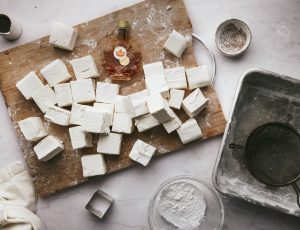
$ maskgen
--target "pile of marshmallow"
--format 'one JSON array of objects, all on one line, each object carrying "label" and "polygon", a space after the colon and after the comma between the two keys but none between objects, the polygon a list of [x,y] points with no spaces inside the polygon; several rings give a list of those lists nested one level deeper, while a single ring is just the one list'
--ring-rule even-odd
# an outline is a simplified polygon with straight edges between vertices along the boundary
[{"label": "pile of marshmallow", "polygon": [[[92,147],[93,134],[97,134],[98,141],[97,148],[97,153],[82,156],[83,177],[87,177],[105,174],[106,170],[105,160],[102,154],[119,155],[121,150],[123,135],[130,135],[136,128],[138,132],[144,132],[162,124],[168,134],[176,131],[183,144],[193,141],[202,137],[202,132],[195,118],[208,104],[209,99],[204,97],[200,89],[209,85],[211,81],[206,66],[201,66],[187,69],[183,66],[169,69],[165,69],[161,61],[143,65],[146,89],[129,95],[119,95],[120,85],[107,82],[102,82],[94,80],[100,75],[92,55],[70,60],[76,79],[74,81],[65,63],[59,59],[52,61],[39,71],[48,84],[44,85],[40,78],[32,71],[16,83],[16,87],[27,100],[33,100],[44,114],[44,119],[54,124],[69,127],[69,136],[74,150]],[[18,122],[20,128],[26,140],[34,142],[40,141],[33,148],[38,159],[42,161],[48,161],[64,150],[64,142],[55,136],[48,133],[40,117],[30,117]],[[72,50],[76,41],[77,33],[74,29],[61,24],[56,23],[50,35],[50,43],[61,48]],[[139,139],[134,144],[129,154],[131,159],[145,166],[149,163],[157,148]],[[187,39],[174,30],[163,47],[175,55],[180,56],[187,46]],[[183,123],[174,111],[182,108],[190,118]],[[185,98],[185,89],[194,90]],[[69,36],[63,36],[66,32]]]}]

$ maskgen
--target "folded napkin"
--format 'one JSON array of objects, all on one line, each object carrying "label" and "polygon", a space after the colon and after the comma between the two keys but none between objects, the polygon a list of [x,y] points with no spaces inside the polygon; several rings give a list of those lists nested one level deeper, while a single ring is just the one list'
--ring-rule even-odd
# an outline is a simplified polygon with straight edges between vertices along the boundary
[{"label": "folded napkin", "polygon": [[34,189],[31,178],[24,166],[21,162],[15,162],[0,171],[0,229],[7,230],[44,230],[46,229],[44,225],[37,215],[35,214],[37,206],[37,196]]}]

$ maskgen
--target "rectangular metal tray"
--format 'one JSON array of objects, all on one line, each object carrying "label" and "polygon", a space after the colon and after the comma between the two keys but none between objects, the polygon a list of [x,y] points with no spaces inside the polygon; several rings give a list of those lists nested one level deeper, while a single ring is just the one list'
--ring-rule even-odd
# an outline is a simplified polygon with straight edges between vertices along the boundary
[{"label": "rectangular metal tray", "polygon": [[243,144],[246,138],[253,129],[261,124],[273,121],[285,121],[289,112],[293,117],[292,125],[300,131],[300,81],[295,79],[264,70],[253,69],[246,72],[241,78],[236,92],[234,101],[223,139],[215,166],[213,176],[214,187],[220,192],[224,194],[275,209],[282,212],[300,217],[300,209],[297,205],[296,200],[296,195],[292,186],[280,187],[272,187],[264,185],[255,179],[248,171],[245,166],[241,150],[234,150],[229,148],[229,143]]}]

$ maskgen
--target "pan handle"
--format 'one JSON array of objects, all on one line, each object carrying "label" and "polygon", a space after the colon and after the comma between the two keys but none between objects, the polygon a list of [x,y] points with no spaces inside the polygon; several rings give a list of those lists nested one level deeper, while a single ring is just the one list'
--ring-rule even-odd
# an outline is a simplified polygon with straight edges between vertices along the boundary
[{"label": "pan handle", "polygon": [[229,148],[234,149],[243,149],[243,146],[241,145],[236,144],[232,143],[230,143],[229,146]]},{"label": "pan handle", "polygon": [[296,193],[297,197],[297,202],[299,209],[300,207],[300,189],[298,185],[297,185],[295,181],[293,184],[292,182],[292,185]]}]

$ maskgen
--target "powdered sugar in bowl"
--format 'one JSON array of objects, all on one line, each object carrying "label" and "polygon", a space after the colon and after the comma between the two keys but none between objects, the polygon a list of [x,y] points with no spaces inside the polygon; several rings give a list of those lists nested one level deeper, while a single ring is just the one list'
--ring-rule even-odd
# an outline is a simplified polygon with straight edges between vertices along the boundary
[{"label": "powdered sugar in bowl", "polygon": [[148,219],[149,225],[152,230],[221,230],[223,225],[224,217],[224,211],[223,204],[221,199],[213,187],[205,181],[189,176],[178,176],[168,180],[159,186],[153,198],[151,199],[148,210]]}]

